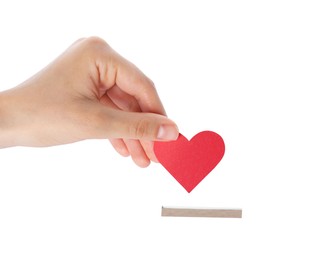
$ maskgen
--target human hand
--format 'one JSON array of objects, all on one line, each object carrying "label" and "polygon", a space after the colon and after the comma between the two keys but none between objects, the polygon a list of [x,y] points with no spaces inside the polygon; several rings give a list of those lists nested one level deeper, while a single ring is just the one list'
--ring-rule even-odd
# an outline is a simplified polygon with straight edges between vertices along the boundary
[{"label": "human hand", "polygon": [[71,143],[87,139],[109,139],[113,146],[121,155],[126,156],[130,155],[136,164],[141,167],[147,167],[151,161],[157,162],[153,149],[153,140],[175,140],[178,136],[178,130],[174,122],[167,118],[162,104],[153,83],[134,65],[119,55],[102,39],[95,37],[91,37],[77,41],[55,60],[35,75],[15,88],[0,93],[0,147],[21,146],[44,147]]}]

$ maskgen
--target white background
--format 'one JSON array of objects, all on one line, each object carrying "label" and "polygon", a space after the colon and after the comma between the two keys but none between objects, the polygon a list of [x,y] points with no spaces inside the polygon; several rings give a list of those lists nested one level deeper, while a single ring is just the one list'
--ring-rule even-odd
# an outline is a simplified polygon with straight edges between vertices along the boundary
[{"label": "white background", "polygon": [[[246,1],[94,1],[2,1],[0,5],[0,90],[16,86],[50,62],[78,38],[95,35],[103,38],[120,54],[134,63],[154,81],[170,118],[176,121],[181,132],[188,138],[203,130],[213,130],[223,136],[226,146],[225,156],[218,166],[189,194],[158,164],[152,164],[149,168],[140,169],[128,158],[119,157],[107,140],[95,140],[48,148],[12,148],[0,150],[0,259],[59,259],[276,259],[312,259],[311,239],[312,227],[311,199],[312,195],[311,136],[312,36],[312,9],[310,1]],[[160,217],[162,205],[177,206],[243,208],[243,219],[175,218]]]}]

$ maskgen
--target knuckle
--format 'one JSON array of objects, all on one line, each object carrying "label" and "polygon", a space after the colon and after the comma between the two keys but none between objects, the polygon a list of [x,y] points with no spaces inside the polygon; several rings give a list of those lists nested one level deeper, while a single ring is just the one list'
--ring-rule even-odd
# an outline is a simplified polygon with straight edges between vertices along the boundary
[{"label": "knuckle", "polygon": [[86,37],[86,41],[89,45],[93,46],[94,45],[104,45],[102,44],[106,45],[107,43],[101,38],[97,36],[91,36],[87,38]]},{"label": "knuckle", "polygon": [[151,79],[147,77],[147,81],[149,86],[149,93],[151,93],[153,95],[157,95],[157,91],[156,87],[154,83]]},{"label": "knuckle", "polygon": [[78,39],[72,44],[74,45],[79,43],[85,40],[87,38],[84,37],[82,37]]},{"label": "knuckle", "polygon": [[153,89],[155,91],[156,91],[156,87],[154,82],[149,78],[147,78],[147,80],[152,90]]},{"label": "knuckle", "polygon": [[133,135],[134,136],[138,139],[144,139],[148,137],[150,135],[151,131],[150,122],[145,119],[141,119],[134,125],[131,131]]},{"label": "knuckle", "polygon": [[99,37],[95,36],[91,36],[83,40],[83,44],[84,48],[87,52],[90,52],[96,54],[100,51],[109,47],[109,46],[106,41]]},{"label": "knuckle", "polygon": [[156,91],[156,88],[154,82],[142,72],[141,73],[141,74],[139,78],[141,83],[145,85],[146,86],[148,86],[148,90],[151,91]]}]

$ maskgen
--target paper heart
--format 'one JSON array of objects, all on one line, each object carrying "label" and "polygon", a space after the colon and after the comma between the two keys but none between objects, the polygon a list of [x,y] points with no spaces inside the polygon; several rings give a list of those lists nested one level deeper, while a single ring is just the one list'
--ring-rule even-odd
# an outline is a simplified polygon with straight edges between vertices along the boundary
[{"label": "paper heart", "polygon": [[225,151],[225,146],[222,137],[216,133],[211,131],[204,131],[196,134],[189,142],[181,133],[176,141],[162,142],[154,142],[154,151],[158,160],[164,167],[189,193],[212,171],[221,160]]}]

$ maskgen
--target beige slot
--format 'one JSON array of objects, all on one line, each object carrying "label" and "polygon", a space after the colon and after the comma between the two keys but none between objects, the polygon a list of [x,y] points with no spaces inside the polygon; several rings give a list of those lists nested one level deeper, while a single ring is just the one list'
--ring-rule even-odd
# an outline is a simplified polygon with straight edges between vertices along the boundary
[{"label": "beige slot", "polygon": [[218,209],[206,208],[208,209],[200,208],[176,208],[162,207],[162,209],[161,216],[174,217],[200,217],[221,218],[242,218],[242,210],[240,209]]}]

